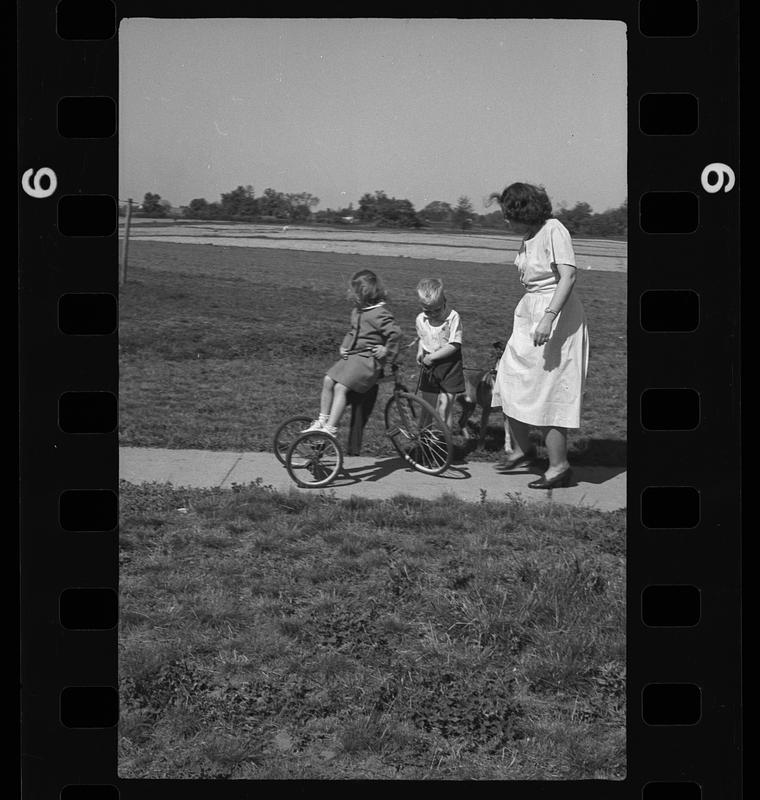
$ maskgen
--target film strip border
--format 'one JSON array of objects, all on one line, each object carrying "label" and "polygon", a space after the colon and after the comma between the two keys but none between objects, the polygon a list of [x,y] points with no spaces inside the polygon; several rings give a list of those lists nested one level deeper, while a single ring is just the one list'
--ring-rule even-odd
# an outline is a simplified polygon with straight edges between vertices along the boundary
[{"label": "film strip border", "polygon": [[[699,0],[644,1],[623,3],[578,2],[571,11],[576,18],[624,20],[629,28],[629,318],[628,779],[618,784],[584,783],[584,796],[690,800],[740,796],[740,622],[739,409],[738,3]],[[175,16],[156,3],[101,0],[27,0],[18,7],[19,54],[20,215],[21,475],[22,772],[26,796],[72,800],[129,797],[147,788],[116,778],[118,564],[117,348],[118,300],[117,168],[118,21],[127,16]],[[234,4],[187,2],[176,16],[248,16]],[[570,10],[551,3],[515,4],[511,17],[568,17]],[[203,783],[182,782],[186,796],[203,796]],[[223,796],[244,796],[242,787],[214,786]],[[514,784],[518,796],[530,796],[530,785]],[[559,781],[544,792],[566,792]]]},{"label": "film strip border", "polygon": [[[740,797],[739,728],[740,689],[739,630],[738,373],[739,215],[736,181],[738,158],[738,91],[726,90],[738,84],[738,12],[720,4],[679,0],[667,5],[672,16],[663,20],[663,4],[639,3],[640,36],[628,35],[632,67],[629,75],[630,197],[636,199],[640,234],[629,239],[629,445],[634,467],[629,473],[629,555],[628,591],[629,715],[640,713],[640,724],[629,722],[629,745],[635,754],[639,737],[646,742],[643,799]],[[726,751],[708,766],[710,746],[721,742]]]}]

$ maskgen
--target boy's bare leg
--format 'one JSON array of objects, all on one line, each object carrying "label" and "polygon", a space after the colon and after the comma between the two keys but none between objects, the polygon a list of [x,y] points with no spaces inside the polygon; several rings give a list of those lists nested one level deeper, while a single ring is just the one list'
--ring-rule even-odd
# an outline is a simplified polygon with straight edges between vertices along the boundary
[{"label": "boy's bare leg", "polygon": [[438,395],[437,412],[450,430],[452,429],[453,423],[454,395],[446,392],[442,392]]},{"label": "boy's bare leg", "polygon": [[[439,396],[437,393],[429,392],[419,392],[422,397],[432,408],[437,409]],[[428,412],[423,410],[421,416],[419,423],[420,427],[424,427],[430,423]]]}]

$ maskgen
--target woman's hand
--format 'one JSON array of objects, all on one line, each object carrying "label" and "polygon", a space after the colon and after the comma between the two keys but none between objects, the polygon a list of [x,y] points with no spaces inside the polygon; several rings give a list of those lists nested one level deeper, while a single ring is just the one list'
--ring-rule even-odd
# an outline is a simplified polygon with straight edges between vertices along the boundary
[{"label": "woman's hand", "polygon": [[421,362],[423,366],[430,367],[435,363],[433,359],[431,354],[424,354]]},{"label": "woman's hand", "polygon": [[549,339],[551,334],[552,324],[552,316],[546,313],[539,322],[534,332],[533,338],[534,342],[534,346],[543,346]]},{"label": "woman's hand", "polygon": [[385,346],[381,345],[377,345],[373,347],[372,352],[373,356],[378,359],[381,360],[385,358],[388,352],[388,350]]},{"label": "woman's hand", "polygon": [[347,348],[341,345],[339,348],[339,352],[342,359],[347,359]]}]

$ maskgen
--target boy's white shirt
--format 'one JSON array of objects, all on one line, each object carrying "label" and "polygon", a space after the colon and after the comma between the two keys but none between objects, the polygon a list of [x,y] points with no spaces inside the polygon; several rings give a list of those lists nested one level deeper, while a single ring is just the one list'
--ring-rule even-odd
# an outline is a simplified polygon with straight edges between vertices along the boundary
[{"label": "boy's white shirt", "polygon": [[420,345],[426,353],[434,352],[447,344],[454,343],[462,344],[462,328],[459,314],[452,308],[443,323],[438,326],[431,325],[423,312],[418,315],[415,322],[416,332],[420,339]]}]

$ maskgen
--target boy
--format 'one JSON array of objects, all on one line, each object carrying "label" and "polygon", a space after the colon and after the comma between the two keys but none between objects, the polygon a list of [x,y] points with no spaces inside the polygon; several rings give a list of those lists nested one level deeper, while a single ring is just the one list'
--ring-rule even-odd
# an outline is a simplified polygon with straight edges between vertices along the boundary
[{"label": "boy", "polygon": [[425,278],[418,283],[417,292],[422,311],[416,318],[415,324],[418,340],[417,361],[423,368],[420,384],[420,393],[437,411],[448,427],[452,428],[455,396],[466,391],[462,361],[462,327],[459,315],[454,309],[448,309],[442,281],[436,278]]}]

